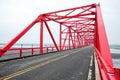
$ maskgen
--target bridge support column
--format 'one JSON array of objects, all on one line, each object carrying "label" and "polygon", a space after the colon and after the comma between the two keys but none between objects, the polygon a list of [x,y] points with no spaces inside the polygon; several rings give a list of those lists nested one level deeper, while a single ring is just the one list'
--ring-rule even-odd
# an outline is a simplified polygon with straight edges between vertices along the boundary
[{"label": "bridge support column", "polygon": [[40,54],[43,54],[43,21],[41,19],[40,28]]},{"label": "bridge support column", "polygon": [[59,42],[60,47],[59,45],[60,49],[61,52],[62,48],[62,24],[60,24],[60,35],[59,40],[60,44]]},{"label": "bridge support column", "polygon": [[112,58],[110,52],[110,50],[106,34],[105,29],[104,23],[103,20],[101,11],[99,3],[97,6],[96,4],[96,18],[95,33],[95,44],[97,56],[100,58],[97,58],[101,60],[98,60],[98,62],[102,78],[106,80],[111,80],[109,79],[113,80],[117,80],[115,78],[115,72],[113,67]]},{"label": "bridge support column", "polygon": [[69,34],[68,39],[68,46],[70,50],[70,28],[68,28],[68,36]]}]

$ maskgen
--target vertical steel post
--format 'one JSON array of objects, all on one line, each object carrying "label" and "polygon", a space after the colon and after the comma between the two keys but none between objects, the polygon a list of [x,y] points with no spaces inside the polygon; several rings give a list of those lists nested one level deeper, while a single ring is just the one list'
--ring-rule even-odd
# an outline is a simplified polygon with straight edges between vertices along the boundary
[{"label": "vertical steel post", "polygon": [[52,47],[52,53],[54,51],[54,47]]},{"label": "vertical steel post", "polygon": [[68,27],[68,36],[69,34],[68,39],[68,46],[70,50],[70,27]]},{"label": "vertical steel post", "polygon": [[80,38],[79,33],[77,33],[77,37],[79,46],[78,45],[79,49],[81,46],[81,42]]},{"label": "vertical steel post", "polygon": [[67,39],[68,34],[66,32],[66,35],[63,41],[62,47],[62,51],[66,46],[65,44]]},{"label": "vertical steel post", "polygon": [[59,40],[60,44],[59,42],[60,52],[62,49],[62,24],[60,22],[60,31],[59,35],[60,34]]},{"label": "vertical steel post", "polygon": [[20,57],[22,57],[22,48],[20,48]]},{"label": "vertical steel post", "polygon": [[74,46],[76,49],[76,44],[77,44],[75,35],[75,31],[74,33],[74,39],[73,44],[74,42]]},{"label": "vertical steel post", "polygon": [[34,55],[34,48],[32,48],[32,55]]},{"label": "vertical steel post", "polygon": [[43,54],[43,20],[41,18],[40,29],[40,54]]},{"label": "vertical steel post", "polygon": [[34,51],[33,44],[32,45],[32,55],[34,55]]},{"label": "vertical steel post", "polygon": [[69,33],[71,38],[72,44],[72,48],[75,48],[74,43],[73,37],[70,29],[70,33]]},{"label": "vertical steel post", "polygon": [[49,50],[47,46],[46,51],[48,54],[48,50]]}]

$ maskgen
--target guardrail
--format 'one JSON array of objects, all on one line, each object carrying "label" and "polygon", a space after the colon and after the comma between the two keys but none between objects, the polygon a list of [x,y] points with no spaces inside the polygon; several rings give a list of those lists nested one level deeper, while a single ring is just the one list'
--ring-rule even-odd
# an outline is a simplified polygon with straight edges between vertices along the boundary
[{"label": "guardrail", "polygon": [[[54,52],[57,51],[56,47],[54,46],[44,46],[43,49],[43,53],[40,53],[40,47],[35,47],[31,46],[31,48],[24,48],[26,47],[22,48],[23,47],[17,48],[12,48],[8,50],[4,50],[2,51],[6,51],[4,55],[1,56],[0,60],[10,59],[17,58],[21,58],[22,57],[36,55],[41,54],[45,54],[50,52]],[[63,50],[72,49],[73,47],[74,46],[67,47],[69,46],[64,46]],[[30,47],[30,46],[29,45],[29,47]],[[59,48],[60,48],[60,47],[59,46]]]},{"label": "guardrail", "polygon": [[[105,61],[100,52],[95,48],[96,56],[99,67],[99,68],[101,75],[102,80],[120,80],[120,68],[110,68],[109,64]],[[113,70],[110,69],[115,69]]]}]

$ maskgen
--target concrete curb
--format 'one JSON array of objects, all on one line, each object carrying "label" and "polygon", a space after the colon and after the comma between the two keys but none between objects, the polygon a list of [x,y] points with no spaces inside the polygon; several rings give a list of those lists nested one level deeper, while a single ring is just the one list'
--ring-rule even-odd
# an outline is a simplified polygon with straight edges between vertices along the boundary
[{"label": "concrete curb", "polygon": [[97,61],[96,56],[94,51],[94,57],[95,69],[95,80],[101,80],[100,75],[100,73]]}]

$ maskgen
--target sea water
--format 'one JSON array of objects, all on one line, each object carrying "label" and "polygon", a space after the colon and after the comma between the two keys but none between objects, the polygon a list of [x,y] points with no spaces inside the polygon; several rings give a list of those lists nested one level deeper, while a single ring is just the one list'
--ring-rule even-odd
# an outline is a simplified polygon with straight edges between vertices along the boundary
[{"label": "sea water", "polygon": [[120,49],[110,49],[112,56],[113,63],[115,68],[120,68]]}]

